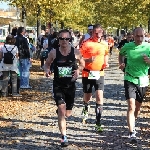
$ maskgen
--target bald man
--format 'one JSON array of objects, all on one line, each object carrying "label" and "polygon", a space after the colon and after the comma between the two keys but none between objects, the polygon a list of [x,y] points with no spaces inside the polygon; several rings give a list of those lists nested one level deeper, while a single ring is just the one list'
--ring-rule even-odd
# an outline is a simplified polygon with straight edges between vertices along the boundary
[{"label": "bald man", "polygon": [[[137,119],[139,112],[140,114],[140,110],[146,91],[146,89],[149,84],[148,71],[150,64],[150,58],[149,60],[150,52],[150,48],[149,43],[143,42],[144,36],[144,32],[142,28],[138,27],[134,30],[134,42],[126,43],[121,49],[119,53],[119,63],[120,67],[119,67],[122,71],[125,67],[124,85],[125,91],[125,96],[127,100],[128,104],[127,117],[127,121],[129,129],[129,134],[130,142],[133,143],[137,143],[135,127],[135,120]],[[126,68],[123,61],[124,56],[127,56],[127,63]]]}]

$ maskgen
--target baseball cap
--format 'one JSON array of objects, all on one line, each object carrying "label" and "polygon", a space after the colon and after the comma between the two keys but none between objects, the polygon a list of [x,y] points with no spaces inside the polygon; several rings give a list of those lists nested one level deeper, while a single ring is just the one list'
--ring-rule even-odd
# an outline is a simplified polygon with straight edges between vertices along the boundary
[{"label": "baseball cap", "polygon": [[93,25],[91,24],[89,24],[88,27],[88,29],[93,29]]}]

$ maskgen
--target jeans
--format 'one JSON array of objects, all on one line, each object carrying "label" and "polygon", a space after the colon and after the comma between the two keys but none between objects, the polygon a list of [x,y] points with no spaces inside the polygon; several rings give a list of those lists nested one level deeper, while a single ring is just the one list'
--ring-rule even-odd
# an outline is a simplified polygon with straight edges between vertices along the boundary
[{"label": "jeans", "polygon": [[19,61],[19,65],[20,79],[20,87],[29,87],[29,78],[30,74],[29,70],[31,66],[31,63],[29,58],[25,59],[20,59]]}]

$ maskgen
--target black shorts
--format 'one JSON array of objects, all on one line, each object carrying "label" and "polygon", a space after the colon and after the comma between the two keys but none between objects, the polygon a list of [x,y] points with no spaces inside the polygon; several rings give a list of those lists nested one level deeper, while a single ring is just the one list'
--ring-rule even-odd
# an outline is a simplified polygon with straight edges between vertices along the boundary
[{"label": "black shorts", "polygon": [[63,88],[56,85],[53,85],[54,100],[55,100],[57,106],[61,104],[66,104],[66,110],[72,110],[72,109],[74,105],[75,91],[76,89],[75,84],[73,85],[69,88]]},{"label": "black shorts", "polygon": [[144,95],[145,97],[146,89],[148,87],[141,87],[138,85],[133,83],[126,80],[124,81],[125,95],[125,96],[127,100],[131,98],[133,98],[139,102],[140,103],[144,102],[143,101]]},{"label": "black shorts", "polygon": [[83,91],[85,93],[92,93],[92,87],[94,86],[96,92],[96,90],[100,90],[104,91],[104,76],[101,76],[98,80],[94,79],[88,79],[88,77],[82,77]]}]

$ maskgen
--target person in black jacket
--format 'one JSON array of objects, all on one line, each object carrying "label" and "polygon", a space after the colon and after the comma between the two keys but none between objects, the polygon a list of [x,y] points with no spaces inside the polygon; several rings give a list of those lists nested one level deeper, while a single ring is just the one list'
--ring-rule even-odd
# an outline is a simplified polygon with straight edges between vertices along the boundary
[{"label": "person in black jacket", "polygon": [[19,27],[17,31],[16,42],[16,44],[14,44],[18,47],[19,55],[19,63],[20,79],[20,88],[23,89],[30,89],[31,87],[29,85],[29,77],[30,73],[29,71],[31,64],[32,59],[30,57],[29,45],[26,37],[24,36],[25,32],[25,28],[23,27]]}]

